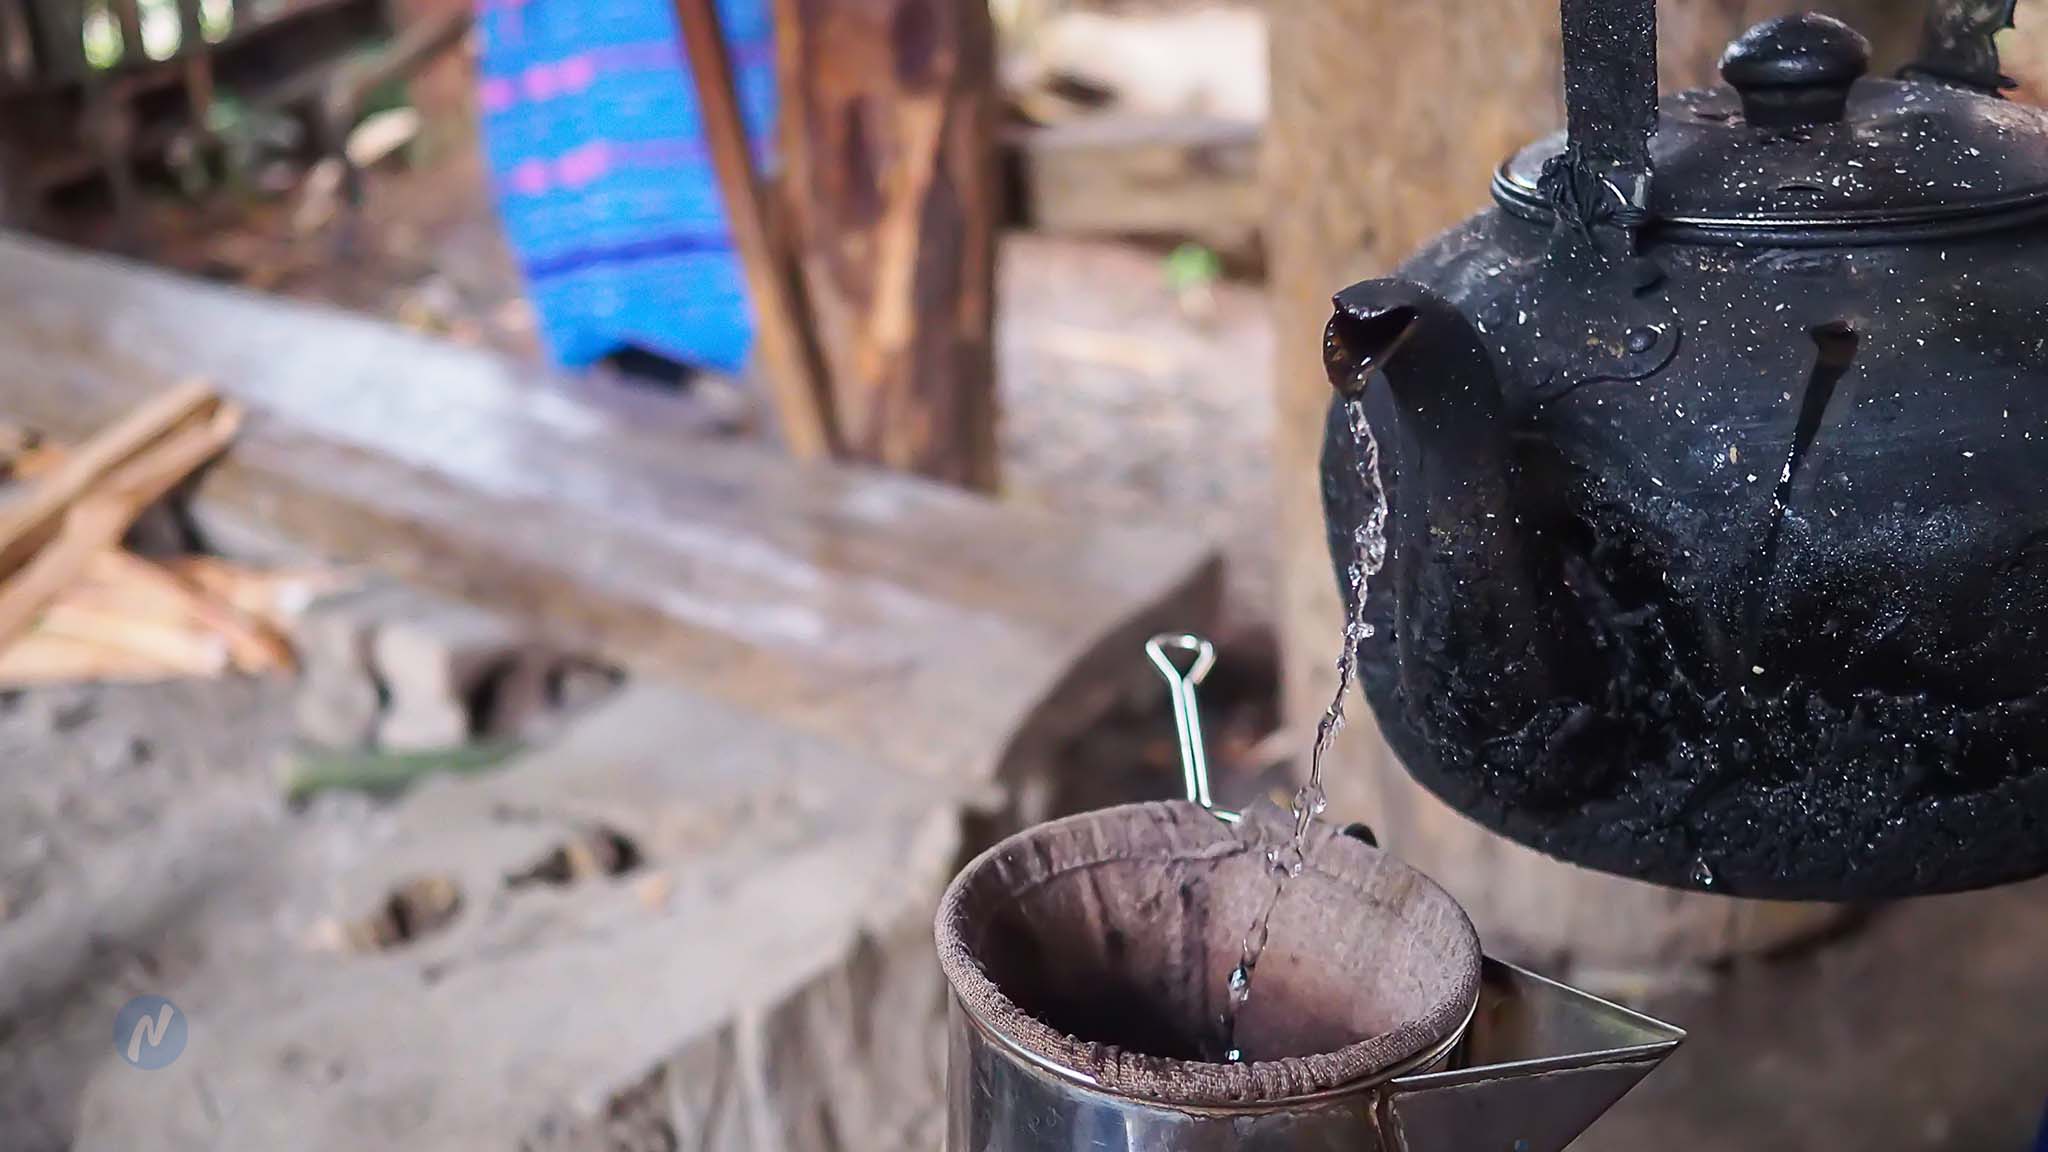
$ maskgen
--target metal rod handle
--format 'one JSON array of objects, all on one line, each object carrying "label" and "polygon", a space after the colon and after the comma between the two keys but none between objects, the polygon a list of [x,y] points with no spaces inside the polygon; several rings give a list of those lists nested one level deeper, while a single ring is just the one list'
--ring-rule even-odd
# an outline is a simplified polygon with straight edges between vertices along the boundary
[{"label": "metal rod handle", "polygon": [[[1214,645],[1202,637],[1187,633],[1168,633],[1152,637],[1145,645],[1146,654],[1170,686],[1187,798],[1225,822],[1237,822],[1238,815],[1215,809],[1211,793],[1196,689],[1215,665]],[[1176,653],[1186,657],[1185,666],[1174,658]]]}]

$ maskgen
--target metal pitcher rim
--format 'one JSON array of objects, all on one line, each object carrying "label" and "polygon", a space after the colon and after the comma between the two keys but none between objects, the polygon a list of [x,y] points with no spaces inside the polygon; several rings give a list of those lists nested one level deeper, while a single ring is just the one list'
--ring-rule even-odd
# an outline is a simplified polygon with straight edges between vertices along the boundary
[{"label": "metal pitcher rim", "polygon": [[[1129,1097],[1194,1115],[1262,1114],[1289,1107],[1317,1104],[1383,1087],[1398,1079],[1424,1073],[1449,1056],[1466,1037],[1480,1005],[1476,997],[1458,1027],[1434,1046],[1425,1049],[1392,1066],[1348,1083],[1297,1095],[1234,1103],[1186,1103],[1142,1097]],[[1108,1087],[1084,1073],[1029,1050],[988,1024],[957,993],[949,989],[949,995],[969,1024],[985,1038],[1028,1065],[1064,1081],[1110,1097],[1125,1098],[1127,1094]]]}]

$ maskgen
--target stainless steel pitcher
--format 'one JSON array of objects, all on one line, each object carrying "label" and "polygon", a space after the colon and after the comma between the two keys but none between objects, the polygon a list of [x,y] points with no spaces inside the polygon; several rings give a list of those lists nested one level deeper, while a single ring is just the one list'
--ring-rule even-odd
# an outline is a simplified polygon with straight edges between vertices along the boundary
[{"label": "stainless steel pitcher", "polygon": [[[1298,841],[1293,817],[1267,805],[1237,814],[1212,807],[1194,689],[1215,661],[1213,649],[1197,636],[1163,635],[1146,646],[1172,690],[1188,800],[1105,809],[1030,828],[985,851],[951,883],[938,911],[935,940],[950,988],[947,1152],[1559,1152],[1676,1049],[1681,1030],[1482,955],[1468,916],[1440,886],[1360,835],[1319,825]],[[1245,961],[1254,913],[1267,928],[1248,1000],[1232,995],[1230,964]]]},{"label": "stainless steel pitcher", "polygon": [[[951,885],[940,908],[936,938],[953,997],[950,1019],[947,1152],[1199,1151],[1558,1152],[1668,1055],[1683,1037],[1678,1029],[1502,963],[1484,959],[1464,911],[1427,877],[1365,842],[1317,825],[1303,869],[1286,881],[1248,1002],[1230,1000],[1226,981],[1253,912],[1272,893],[1274,850],[1292,836],[1292,821],[1270,805],[1228,823],[1195,802],[1140,804],[1067,818],[1021,832],[981,855]],[[1220,1053],[1242,1045],[1247,1063],[1223,1062]]]}]

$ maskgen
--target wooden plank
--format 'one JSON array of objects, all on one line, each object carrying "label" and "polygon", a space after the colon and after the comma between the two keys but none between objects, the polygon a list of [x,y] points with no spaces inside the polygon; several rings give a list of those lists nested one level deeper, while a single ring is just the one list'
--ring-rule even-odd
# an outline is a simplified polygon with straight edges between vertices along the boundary
[{"label": "wooden plank", "polygon": [[788,242],[774,229],[737,100],[727,45],[713,0],[673,0],[696,95],[700,128],[705,138],[754,311],[756,347],[773,400],[784,441],[797,459],[818,460],[839,456],[841,447],[830,383],[817,346],[812,316],[795,277],[795,267]]},{"label": "wooden plank", "polygon": [[1048,126],[1015,128],[1007,138],[1020,160],[1027,218],[1035,229],[1049,233],[1199,242],[1238,263],[1257,261],[1264,203],[1259,171],[1261,128],[1255,123],[1194,117],[1167,118],[1111,114],[1085,116]]},{"label": "wooden plank", "polygon": [[805,281],[847,451],[856,459],[980,490],[994,490],[998,479],[996,398],[991,338],[998,197],[995,136],[998,113],[993,30],[986,4],[900,0],[776,0],[782,159]]},{"label": "wooden plank", "polygon": [[198,490],[199,508],[256,518],[345,562],[377,563],[420,584],[533,620],[562,643],[676,675],[701,689],[924,772],[988,779],[1000,766],[1043,756],[1097,716],[1101,693],[1121,676],[1147,677],[1139,645],[1152,630],[1208,625],[1219,568],[1210,543],[1177,527],[1092,525],[994,502],[910,477],[846,468],[793,467],[772,452],[683,432],[684,417],[655,395],[602,381],[573,382],[366,320],[0,237],[0,350],[18,383],[0,395],[0,415],[62,434],[95,424],[152,389],[161,372],[203,374],[250,411],[249,427]]}]

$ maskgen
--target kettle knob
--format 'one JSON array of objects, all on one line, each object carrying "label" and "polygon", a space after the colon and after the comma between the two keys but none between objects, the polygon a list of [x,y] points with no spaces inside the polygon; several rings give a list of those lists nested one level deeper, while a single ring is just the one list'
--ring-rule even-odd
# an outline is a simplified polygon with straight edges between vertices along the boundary
[{"label": "kettle knob", "polygon": [[1772,129],[1797,128],[1842,120],[1851,86],[1869,70],[1870,45],[1866,38],[1845,23],[1828,16],[1810,13],[1771,19],[1753,27],[1730,45],[1719,62],[1722,76],[1741,97],[1744,119],[1753,126]]}]

